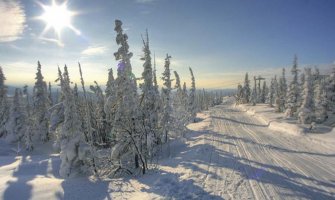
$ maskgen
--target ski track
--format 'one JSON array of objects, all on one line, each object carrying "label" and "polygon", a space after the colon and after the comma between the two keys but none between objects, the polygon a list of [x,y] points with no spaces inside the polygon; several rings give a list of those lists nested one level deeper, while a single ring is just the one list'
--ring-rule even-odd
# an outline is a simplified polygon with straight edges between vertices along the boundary
[{"label": "ski track", "polygon": [[[232,104],[228,104],[217,106],[210,111],[213,127],[212,144],[218,149],[229,154],[234,156],[237,161],[227,164],[231,171],[222,170],[222,167],[209,167],[210,171],[224,178],[221,184],[217,179],[213,188],[220,188],[220,185],[225,188],[223,193],[214,193],[226,199],[335,199],[335,159],[334,150],[329,153],[329,148],[319,145],[308,140],[302,136],[296,136],[286,135],[275,131],[269,130],[267,126],[255,118],[233,107]],[[216,159],[217,166],[222,166],[222,161]],[[211,156],[220,158],[218,151]],[[207,177],[204,182],[214,182]],[[222,145],[214,141],[221,141]],[[249,195],[246,195],[245,191],[249,191]],[[225,143],[230,142],[227,146]]]}]

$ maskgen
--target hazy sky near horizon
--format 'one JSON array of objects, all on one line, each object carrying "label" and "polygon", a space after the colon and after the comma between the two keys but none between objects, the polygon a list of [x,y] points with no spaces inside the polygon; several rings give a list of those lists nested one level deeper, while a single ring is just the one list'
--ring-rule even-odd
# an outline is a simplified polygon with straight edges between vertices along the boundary
[{"label": "hazy sky near horizon", "polygon": [[[90,84],[96,79],[100,85],[105,85],[109,67],[116,71],[117,65],[113,55],[118,48],[115,42],[114,20],[119,19],[123,21],[123,27],[129,38],[130,51],[135,54],[131,60],[135,76],[140,76],[143,69],[140,59],[142,52],[142,45],[141,36],[148,28],[150,39],[150,48],[156,55],[158,77],[163,72],[164,58],[167,52],[172,56],[171,69],[178,71],[183,81],[190,82],[188,66],[193,68],[199,88],[235,88],[238,82],[242,82],[244,75],[247,70],[252,75],[261,75],[268,77],[280,71],[282,67],[291,68],[293,57],[297,53],[300,65],[315,65],[328,66],[334,63],[335,57],[335,1],[329,0],[171,0],[67,0],[67,8],[77,14],[71,18],[71,23],[77,32],[65,27],[61,32],[61,38],[51,29],[43,34],[46,23],[35,18],[42,15],[44,11],[40,4],[51,5],[53,0],[0,0],[0,63],[7,78],[7,84],[21,85],[34,83],[37,64],[37,60],[41,61],[43,74],[47,81],[54,81],[57,76],[57,66],[68,65],[72,82],[79,82],[77,61],[81,62],[86,82]],[[57,4],[63,4],[63,0],[56,0]]]}]

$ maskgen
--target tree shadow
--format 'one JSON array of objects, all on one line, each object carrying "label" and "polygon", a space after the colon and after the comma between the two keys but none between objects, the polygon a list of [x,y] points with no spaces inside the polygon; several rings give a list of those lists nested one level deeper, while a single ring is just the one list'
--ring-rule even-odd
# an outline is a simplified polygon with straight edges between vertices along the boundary
[{"label": "tree shadow", "polygon": [[216,119],[225,120],[233,122],[239,124],[247,125],[251,126],[262,127],[268,127],[268,125],[264,125],[251,123],[239,121],[234,119],[223,117],[211,116],[211,118]]},{"label": "tree shadow", "polygon": [[152,177],[144,179],[139,179],[142,183],[150,187],[141,189],[142,192],[151,193],[157,194],[164,198],[171,199],[186,199],[184,200],[193,199],[205,199],[222,200],[223,198],[219,196],[211,194],[204,190],[202,186],[201,186],[192,179],[183,180],[180,178],[181,174],[173,173],[168,172],[163,170],[159,170],[156,172],[160,175],[152,175]]},{"label": "tree shadow", "polygon": [[276,146],[271,144],[265,144],[259,143],[249,139],[236,136],[221,134],[216,134],[223,138],[227,140],[239,140],[243,142],[248,143],[259,146],[271,149],[272,150],[276,150],[281,152],[297,154],[303,154],[317,156],[334,158],[335,156],[335,154],[325,154],[316,152],[312,152],[302,151],[290,149],[285,148]]},{"label": "tree shadow", "polygon": [[85,177],[75,177],[77,178],[72,178],[64,179],[64,180],[61,185],[63,190],[63,192],[58,192],[55,194],[58,199],[67,200],[77,200],[90,199],[99,200],[106,199],[111,200],[112,198],[110,195],[109,186],[109,182],[97,179],[99,180],[90,180],[89,178]]},{"label": "tree shadow", "polygon": [[18,159],[17,157],[13,156],[0,156],[0,167],[6,166],[11,164],[17,161]]},{"label": "tree shadow", "polygon": [[6,184],[8,185],[5,191],[3,196],[5,200],[22,199],[31,199],[32,197],[32,190],[33,188],[28,182],[34,179],[36,176],[41,175],[46,175],[47,171],[48,161],[40,161],[34,157],[26,156],[22,156],[22,159],[20,164],[13,174],[13,177],[15,177],[18,179],[14,181],[8,181]]}]

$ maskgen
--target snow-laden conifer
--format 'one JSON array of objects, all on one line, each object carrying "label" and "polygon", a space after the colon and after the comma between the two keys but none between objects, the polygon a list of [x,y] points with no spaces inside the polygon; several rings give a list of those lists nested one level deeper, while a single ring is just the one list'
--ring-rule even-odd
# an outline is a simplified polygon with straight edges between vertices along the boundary
[{"label": "snow-laden conifer", "polygon": [[327,93],[328,109],[333,113],[335,113],[335,68],[334,66],[330,75],[327,79],[327,83],[328,83],[326,87]]},{"label": "snow-laden conifer", "polygon": [[32,112],[30,104],[30,102],[28,90],[28,86],[26,84],[23,89],[23,96],[22,103],[24,112],[26,117],[25,122],[25,129],[23,138],[25,145],[26,150],[28,151],[32,151],[34,147],[33,146],[33,138],[32,140],[33,133],[33,129],[32,131],[33,125],[33,119],[30,117]]},{"label": "snow-laden conifer", "polygon": [[285,73],[285,68],[283,68],[282,71],[282,75],[279,79],[279,101],[280,99],[279,104],[279,112],[284,112],[286,108],[286,104],[287,88],[287,83]]},{"label": "snow-laden conifer", "polygon": [[328,117],[327,110],[328,102],[326,92],[325,84],[325,80],[321,79],[315,82],[315,96],[314,101],[315,105],[315,109],[314,113],[316,122],[321,123],[325,121]]},{"label": "snow-laden conifer", "polygon": [[130,60],[133,54],[129,52],[128,37],[127,35],[123,33],[122,24],[121,20],[115,20],[115,30],[117,34],[116,39],[116,43],[120,46],[118,50],[114,55],[116,60],[119,61],[117,72],[118,76],[115,81],[116,93],[116,110],[114,122],[114,126],[111,133],[117,142],[112,151],[112,160],[120,161],[120,165],[118,169],[122,169],[122,163],[126,161],[126,160],[131,161],[133,155],[134,165],[135,168],[139,168],[141,162],[142,174],[146,173],[147,165],[144,157],[141,151],[141,132],[138,131],[138,125],[137,92],[136,77],[133,75]]},{"label": "snow-laden conifer", "polygon": [[172,87],[171,80],[170,63],[171,55],[170,57],[167,53],[165,60],[164,71],[162,75],[163,85],[161,93],[162,101],[162,114],[160,122],[160,126],[162,129],[163,136],[164,138],[164,142],[168,142],[168,134],[171,129],[172,117],[171,118],[172,113],[171,98],[171,93]]},{"label": "snow-laden conifer", "polygon": [[144,71],[143,69],[142,76],[143,82],[140,86],[142,93],[140,99],[140,110],[141,114],[140,121],[141,127],[144,132],[144,154],[151,157],[155,152],[154,148],[157,144],[161,142],[161,137],[158,132],[158,112],[156,102],[159,98],[156,91],[153,81],[153,74],[151,58],[151,53],[149,45],[149,40],[148,31],[147,31],[144,39],[142,36],[143,46],[143,55],[141,59],[144,61],[143,65]]},{"label": "snow-laden conifer", "polygon": [[297,110],[299,106],[299,101],[300,92],[298,80],[298,71],[299,73],[298,67],[297,56],[295,56],[294,59],[293,66],[291,70],[293,80],[291,81],[288,89],[286,100],[287,98],[287,107],[285,113],[286,113],[286,117],[291,117],[296,116]]},{"label": "snow-laden conifer", "polygon": [[79,157],[79,150],[81,143],[83,140],[83,135],[81,131],[81,123],[78,116],[77,109],[74,96],[73,91],[70,86],[70,78],[68,72],[67,67],[65,64],[63,75],[62,91],[64,98],[64,123],[63,121],[60,137],[60,146],[61,150],[60,154],[61,162],[60,170],[59,172],[62,177],[69,177],[70,175],[78,173],[82,163]]},{"label": "snow-laden conifer", "polygon": [[15,91],[12,104],[10,108],[9,120],[6,124],[7,134],[8,132],[6,139],[7,141],[12,143],[15,142],[19,142],[22,138],[26,129],[26,118],[27,116],[25,114],[23,105],[21,104],[22,100],[22,94],[20,91],[20,89],[16,88]]},{"label": "snow-laden conifer", "polygon": [[179,74],[175,71],[174,70],[175,80],[175,84],[174,89],[175,87],[176,91],[174,94],[173,103],[173,129],[177,136],[183,136],[185,132],[186,128],[186,125],[188,121],[188,113],[185,105],[185,101],[186,99],[184,95],[180,80]]},{"label": "snow-laden conifer", "polygon": [[312,79],[311,70],[310,68],[306,68],[305,71],[305,81],[303,93],[303,99],[302,104],[298,111],[298,119],[300,123],[306,124],[310,124],[313,120],[313,96]]},{"label": "snow-laden conifer", "polygon": [[47,86],[41,71],[41,65],[39,61],[38,62],[36,77],[36,81],[33,90],[33,103],[34,125],[34,131],[41,140],[45,142],[49,140],[48,119],[48,108],[50,104],[48,97],[47,90]]},{"label": "snow-laden conifer", "polygon": [[9,115],[9,106],[7,96],[7,87],[5,86],[5,82],[6,78],[5,77],[1,65],[0,67],[0,137],[5,136],[7,132],[6,127],[6,122],[8,121]]},{"label": "snow-laden conifer", "polygon": [[195,79],[192,68],[189,68],[189,69],[191,76],[191,86],[188,101],[188,110],[190,114],[190,122],[195,122],[197,111],[196,100],[195,95],[196,92]]},{"label": "snow-laden conifer", "polygon": [[250,81],[248,76],[248,72],[247,74],[246,72],[245,77],[243,89],[244,94],[243,96],[244,98],[243,103],[249,103],[251,98],[251,94]]},{"label": "snow-laden conifer", "polygon": [[269,90],[268,99],[268,103],[270,107],[273,107],[273,105],[275,101],[275,83],[276,85],[275,81],[276,81],[274,77],[273,79],[272,77],[270,86]]}]

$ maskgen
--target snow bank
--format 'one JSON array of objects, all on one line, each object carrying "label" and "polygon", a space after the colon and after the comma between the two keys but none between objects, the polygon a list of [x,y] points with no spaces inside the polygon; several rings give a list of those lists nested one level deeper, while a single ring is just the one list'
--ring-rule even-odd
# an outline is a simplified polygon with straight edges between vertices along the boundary
[{"label": "snow bank", "polygon": [[269,129],[280,132],[285,134],[289,134],[298,136],[302,136],[302,135],[312,141],[317,142],[321,144],[335,146],[335,128],[323,125],[317,125],[314,130],[309,130],[309,125],[297,124],[297,120],[284,119],[284,113],[276,113],[273,108],[270,107],[266,104],[259,104],[254,106],[243,104],[235,106],[239,109],[247,114],[252,116],[256,118],[268,126]]},{"label": "snow bank", "polygon": [[273,108],[270,107],[266,104],[260,104],[256,106],[254,106],[242,104],[237,106],[240,110],[245,111],[248,115],[252,115],[253,116],[262,122],[266,125],[268,125],[268,128],[272,130],[277,131],[288,134],[295,135],[301,135],[305,133],[305,127],[299,126],[301,125],[296,124],[296,120],[288,120],[284,118],[284,113],[276,113]]}]

